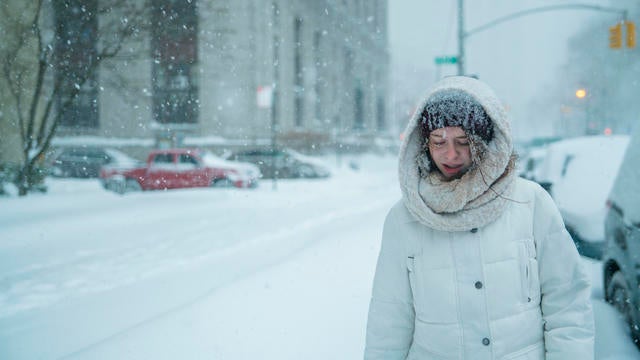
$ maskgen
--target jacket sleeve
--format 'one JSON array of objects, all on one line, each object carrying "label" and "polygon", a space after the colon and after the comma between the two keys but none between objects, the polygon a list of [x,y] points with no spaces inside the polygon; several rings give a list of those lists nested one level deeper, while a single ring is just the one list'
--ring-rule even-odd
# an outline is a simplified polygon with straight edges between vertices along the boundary
[{"label": "jacket sleeve", "polygon": [[547,360],[562,359],[594,359],[594,322],[590,298],[591,294],[590,281],[576,248],[570,236],[565,229],[561,216],[551,197],[542,189],[538,188],[534,217],[534,235],[536,239],[541,291],[541,307],[544,324],[544,337]]},{"label": "jacket sleeve", "polygon": [[399,228],[392,209],[385,221],[383,232],[381,249],[379,255],[374,279],[373,288],[368,317],[364,358],[368,360],[379,359],[405,359],[409,351],[413,337],[415,315],[407,268],[407,255],[403,241],[399,235]]}]

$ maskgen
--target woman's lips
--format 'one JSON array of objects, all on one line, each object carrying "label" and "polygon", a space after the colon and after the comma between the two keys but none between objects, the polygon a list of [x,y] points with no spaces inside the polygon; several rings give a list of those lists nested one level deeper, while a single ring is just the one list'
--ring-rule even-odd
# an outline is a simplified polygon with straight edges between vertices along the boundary
[{"label": "woman's lips", "polygon": [[454,174],[461,170],[462,165],[451,165],[443,164],[443,168],[446,172],[450,174]]}]

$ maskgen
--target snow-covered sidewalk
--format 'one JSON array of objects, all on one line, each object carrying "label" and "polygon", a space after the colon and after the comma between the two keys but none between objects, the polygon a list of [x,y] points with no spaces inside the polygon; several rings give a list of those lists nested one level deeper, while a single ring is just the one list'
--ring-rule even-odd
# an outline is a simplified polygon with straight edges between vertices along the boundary
[{"label": "snow-covered sidewalk", "polygon": [[[394,157],[370,157],[360,159],[360,171],[338,168],[331,179],[324,181],[283,181],[275,192],[267,180],[256,191],[203,189],[118,195],[103,191],[95,181],[52,180],[50,193],[22,199],[0,198],[0,359],[257,359],[361,359],[367,310],[383,219],[389,207],[399,198]],[[640,359],[617,314],[602,301],[599,262],[585,260],[593,275],[598,334],[598,359]]]}]

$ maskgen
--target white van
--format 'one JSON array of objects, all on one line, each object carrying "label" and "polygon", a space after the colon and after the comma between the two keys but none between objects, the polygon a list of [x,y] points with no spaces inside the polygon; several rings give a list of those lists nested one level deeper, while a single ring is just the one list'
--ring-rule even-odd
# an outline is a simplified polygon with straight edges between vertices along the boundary
[{"label": "white van", "polygon": [[638,185],[640,177],[640,126],[637,126],[626,151],[620,168],[606,202],[608,210],[605,221],[605,246],[602,260],[605,295],[605,299],[616,307],[624,316],[630,327],[632,335],[637,344],[640,339],[640,279],[637,272],[640,267],[640,190]]}]

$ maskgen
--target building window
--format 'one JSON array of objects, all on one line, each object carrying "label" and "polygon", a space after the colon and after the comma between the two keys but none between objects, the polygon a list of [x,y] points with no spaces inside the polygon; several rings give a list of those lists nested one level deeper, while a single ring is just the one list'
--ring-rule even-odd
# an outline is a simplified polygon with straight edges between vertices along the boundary
[{"label": "building window", "polygon": [[364,128],[364,94],[362,88],[359,86],[357,86],[354,91],[354,129],[360,130]]},{"label": "building window", "polygon": [[164,124],[184,124],[197,123],[199,114],[198,108],[197,63],[198,56],[197,51],[197,9],[195,0],[191,1],[160,0],[153,2],[152,17],[153,21],[151,47],[153,60],[152,71],[153,97],[153,117],[156,122]]},{"label": "building window", "polygon": [[275,3],[272,3],[272,16],[273,20],[272,23],[275,28],[279,27],[279,23],[280,11],[277,3],[273,2]]},{"label": "building window", "polygon": [[55,79],[61,85],[56,101],[56,106],[58,110],[59,124],[66,127],[83,128],[99,128],[98,99],[98,84],[95,66],[97,34],[97,0],[66,0],[53,2],[56,39],[55,46],[56,58]]},{"label": "building window", "polygon": [[376,117],[377,129],[381,131],[386,129],[385,104],[384,100],[382,96],[378,96],[376,103]]},{"label": "building window", "polygon": [[294,49],[294,116],[295,126],[299,127],[303,125],[304,107],[304,83],[302,58],[303,54],[302,41],[302,29],[303,23],[301,18],[296,17],[294,21],[294,44],[293,42]]},{"label": "building window", "polygon": [[[280,75],[280,41],[278,36],[273,36],[273,94],[271,112],[272,125],[274,128],[278,122],[279,110],[279,89],[278,87]],[[275,132],[275,128],[273,129]]]},{"label": "building window", "polygon": [[314,83],[315,100],[314,113],[316,121],[319,121],[323,119],[322,112],[323,109],[322,104],[323,92],[322,61],[323,63],[322,54],[322,35],[320,31],[315,31],[313,40],[314,52],[314,72],[315,76]]}]

